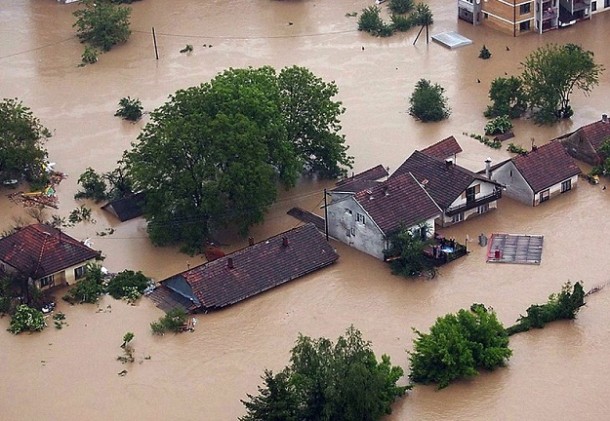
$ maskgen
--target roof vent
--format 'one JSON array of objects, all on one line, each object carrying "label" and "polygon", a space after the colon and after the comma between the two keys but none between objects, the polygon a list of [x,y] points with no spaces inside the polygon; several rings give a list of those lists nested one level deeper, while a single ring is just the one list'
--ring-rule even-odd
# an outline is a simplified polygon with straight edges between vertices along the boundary
[{"label": "roof vent", "polygon": [[604,113],[603,115],[602,113],[602,119],[600,120],[604,123],[607,123],[608,121],[608,115]]},{"label": "roof vent", "polygon": [[425,179],[421,181],[421,185],[425,187],[428,184],[429,180],[427,179]]},{"label": "roof vent", "polygon": [[389,192],[389,187],[385,186],[383,190],[383,192],[386,197],[390,195]]},{"label": "roof vent", "polygon": [[447,168],[452,167],[454,164],[454,162],[452,158],[447,158],[449,159],[445,159],[445,163]]},{"label": "roof vent", "polygon": [[227,260],[227,268],[230,269],[234,269],[234,262],[232,257],[229,257]]}]

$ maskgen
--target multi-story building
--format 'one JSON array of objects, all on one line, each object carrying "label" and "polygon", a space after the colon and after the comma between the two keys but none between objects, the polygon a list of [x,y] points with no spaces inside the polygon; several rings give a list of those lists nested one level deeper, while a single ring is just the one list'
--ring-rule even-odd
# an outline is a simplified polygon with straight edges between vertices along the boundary
[{"label": "multi-story building", "polygon": [[592,14],[598,12],[610,9],[610,0],[458,0],[458,17],[475,25],[485,25],[514,36],[534,31],[540,33],[548,30],[571,25],[580,20],[590,19]]}]

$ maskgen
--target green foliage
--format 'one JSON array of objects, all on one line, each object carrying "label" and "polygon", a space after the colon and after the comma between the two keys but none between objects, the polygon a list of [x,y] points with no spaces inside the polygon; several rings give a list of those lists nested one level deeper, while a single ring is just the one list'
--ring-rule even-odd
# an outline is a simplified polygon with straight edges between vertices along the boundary
[{"label": "green foliage", "polygon": [[95,223],[96,221],[91,217],[92,213],[91,208],[86,207],[85,205],[81,205],[81,206],[71,211],[68,220],[69,224],[74,225],[81,222],[88,222]]},{"label": "green foliage", "polygon": [[10,313],[12,305],[11,288],[12,280],[10,276],[6,273],[0,273],[0,315]]},{"label": "green foliage", "polygon": [[43,330],[46,325],[43,314],[42,312],[34,308],[29,307],[23,304],[18,306],[16,311],[13,315],[11,319],[9,328],[7,330],[14,334],[18,334],[25,331],[34,332]]},{"label": "green foliage", "polygon": [[81,57],[81,66],[83,66],[89,64],[93,64],[97,62],[98,60],[98,53],[97,49],[87,45],[85,48]]},{"label": "green foliage", "polygon": [[120,99],[119,103],[119,107],[114,115],[130,121],[138,121],[142,117],[143,113],[142,114],[143,108],[141,102],[138,98],[131,99],[129,96]]},{"label": "green foliage", "polygon": [[374,5],[372,5],[364,9],[363,9],[360,15],[358,23],[358,31],[368,32],[372,34],[378,34],[382,29],[385,25],[380,15],[381,9]]},{"label": "green foliage", "polygon": [[62,298],[71,304],[89,303],[93,303],[97,302],[99,298],[105,291],[103,283],[103,276],[100,265],[89,264],[86,268],[85,277],[70,288]]},{"label": "green foliage", "polygon": [[507,115],[511,118],[521,117],[527,108],[527,100],[521,79],[512,76],[508,78],[501,77],[497,78],[492,81],[489,93],[489,97],[493,104],[488,107],[484,114],[488,118]]},{"label": "green foliage", "polygon": [[484,45],[483,45],[480,51],[480,53],[478,57],[485,60],[489,59],[492,55],[488,48]]},{"label": "green foliage", "polygon": [[85,198],[94,200],[96,203],[105,200],[107,197],[106,191],[107,187],[103,175],[97,174],[93,168],[89,167],[79,177],[77,182],[82,186],[83,190],[79,190],[74,196],[75,199],[80,199]]},{"label": "green foliage", "polygon": [[509,131],[513,126],[511,119],[508,115],[501,116],[495,117],[488,122],[485,127],[485,134],[490,135],[503,134]]},{"label": "green foliage", "polygon": [[407,277],[417,276],[426,273],[433,277],[436,269],[429,260],[425,258],[424,254],[425,242],[421,240],[421,236],[415,235],[407,229],[403,227],[389,237],[390,247],[384,251],[384,257],[391,258],[390,263],[393,273]]},{"label": "green foliage", "polygon": [[131,332],[126,332],[123,337],[123,342],[121,346],[123,350],[123,355],[117,356],[117,360],[124,364],[127,363],[133,363],[135,360],[134,354],[135,350],[130,343],[134,338],[135,335]]},{"label": "green foliage", "polygon": [[347,156],[344,137],[339,134],[338,116],[343,112],[343,107],[331,98],[337,91],[335,84],[323,82],[306,69],[295,67],[283,69],[278,76],[271,66],[257,69],[230,69],[216,76],[211,82],[175,92],[167,103],[151,113],[151,122],[144,127],[139,139],[125,155],[128,172],[138,190],[147,191],[145,212],[150,238],[157,245],[183,243],[187,251],[199,251],[214,228],[232,225],[245,234],[250,226],[262,222],[266,211],[277,197],[277,181],[292,187],[304,168],[330,178],[342,173],[341,165],[351,167],[351,158]]},{"label": "green foliage", "polygon": [[424,3],[418,3],[415,5],[415,9],[413,13],[415,24],[419,26],[433,25],[433,15],[428,5]]},{"label": "green foliage", "polygon": [[47,176],[44,170],[44,163],[47,153],[43,144],[52,135],[33,114],[29,108],[16,99],[9,99],[5,98],[0,103],[0,182],[7,180],[26,178],[29,182],[43,183],[47,181]]},{"label": "green foliage", "polygon": [[[148,286],[150,282],[148,278],[139,271],[135,272],[130,270],[124,270],[113,277],[108,283],[107,287],[107,291],[114,299],[129,298],[133,299],[134,294],[137,294],[137,297],[141,296],[144,291]],[[134,288],[136,292],[134,293]]]},{"label": "green foliage", "polygon": [[393,13],[398,14],[404,14],[409,12],[413,10],[414,6],[414,0],[390,0],[388,7]]},{"label": "green foliage", "polygon": [[524,148],[511,142],[508,146],[507,149],[509,152],[517,154],[526,154],[527,152],[528,151]]},{"label": "green foliage", "polygon": [[581,307],[585,304],[584,299],[585,293],[581,283],[578,282],[573,285],[568,282],[562,286],[560,293],[551,295],[546,304],[539,305],[535,304],[530,306],[526,311],[526,316],[521,315],[516,324],[507,328],[508,335],[530,330],[532,328],[542,328],[548,323],[557,320],[569,320],[574,319]]},{"label": "green foliage", "polygon": [[135,335],[131,332],[126,332],[123,337],[123,344],[120,346],[124,348],[127,344],[133,340]]},{"label": "green foliage", "polygon": [[610,137],[607,137],[602,143],[599,149],[599,152],[602,157],[602,161],[601,164],[596,166],[592,168],[591,175],[601,175],[605,176],[610,174]]},{"label": "green foliage", "polygon": [[391,405],[397,397],[402,396],[408,388],[395,385],[403,375],[403,370],[397,366],[392,366],[388,356],[382,355],[382,361],[378,362],[369,342],[363,340],[360,332],[351,326],[344,336],[339,337],[336,344],[325,338],[314,339],[300,335],[295,346],[291,352],[291,364],[276,375],[266,370],[263,377],[264,386],[258,388],[259,396],[248,395],[248,401],[242,401],[249,413],[239,420],[245,421],[294,420],[377,420],[391,412]]},{"label": "green foliage", "polygon": [[171,310],[164,316],[160,318],[157,322],[153,322],[150,324],[152,332],[157,335],[162,335],[166,332],[172,332],[177,333],[182,332],[187,318],[187,314],[181,308],[176,308]]},{"label": "green foliage", "polygon": [[512,351],[508,348],[508,337],[504,328],[497,318],[494,312],[480,304],[472,304],[470,311],[462,309],[456,314],[448,314],[437,319],[427,335],[415,329],[414,349],[409,356],[411,367],[410,379],[415,382],[424,384],[437,383],[439,389],[446,387],[454,380],[476,376],[481,368],[491,370],[504,365],[506,360],[512,355]]},{"label": "green foliage", "polygon": [[102,0],[82,0],[81,4],[85,7],[74,12],[73,14],[77,19],[73,26],[77,28],[77,35],[81,42],[87,43],[104,51],[109,51],[114,45],[126,42],[131,34],[131,30],[129,29],[130,21],[131,8],[127,7],[116,6],[109,2]]},{"label": "green foliage", "polygon": [[53,315],[53,317],[54,325],[56,329],[61,330],[66,323],[65,322],[65,314],[61,312],[59,312]]},{"label": "green foliage", "polygon": [[529,106],[532,110],[534,119],[540,123],[551,123],[563,118],[568,118],[572,116],[573,112],[569,104],[571,93],[576,89],[580,90],[587,94],[591,92],[594,86],[599,85],[599,79],[605,68],[594,61],[594,52],[583,50],[580,46],[573,44],[546,44],[529,54],[522,64],[523,70],[521,77],[524,89],[528,99]]},{"label": "green foliage", "polygon": [[415,19],[413,14],[407,16],[396,14],[391,15],[392,26],[395,31],[403,32],[407,31],[416,25]]},{"label": "green foliage", "polygon": [[488,138],[488,137],[478,134],[471,133],[469,134],[465,132],[463,134],[468,136],[479,141],[481,143],[494,149],[500,149],[502,145],[501,141]]},{"label": "green foliage", "polygon": [[448,117],[452,113],[447,104],[447,99],[444,95],[444,88],[438,84],[432,84],[429,80],[421,79],[416,84],[415,89],[410,98],[410,107],[409,111],[411,115],[424,122],[435,121],[439,121]]}]

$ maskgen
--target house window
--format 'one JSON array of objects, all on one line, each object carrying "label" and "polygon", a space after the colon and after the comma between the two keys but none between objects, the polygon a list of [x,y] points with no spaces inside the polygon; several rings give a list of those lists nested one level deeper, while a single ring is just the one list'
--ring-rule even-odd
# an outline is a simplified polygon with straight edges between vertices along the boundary
[{"label": "house window", "polygon": [[54,285],[54,275],[50,275],[40,279],[39,284],[40,282],[40,288],[42,288],[49,287]]},{"label": "house window", "polygon": [[540,201],[541,203],[546,201],[549,200],[550,196],[550,194],[549,189],[545,190],[540,193]]},{"label": "house window", "polygon": [[80,279],[84,277],[86,272],[86,268],[85,266],[81,266],[74,269],[74,275],[76,280]]},{"label": "house window", "polygon": [[355,236],[355,228],[351,228],[350,230],[351,232],[351,236]]},{"label": "house window", "polygon": [[477,213],[479,214],[483,214],[489,211],[489,204],[487,203],[482,205],[481,205],[477,207]]},{"label": "house window", "polygon": [[605,0],[604,4],[604,8],[606,8],[610,7],[610,0]]},{"label": "house window", "polygon": [[455,223],[457,223],[463,221],[464,215],[464,213],[463,212],[455,214],[452,218],[452,222]]},{"label": "house window", "polygon": [[530,30],[530,21],[524,21],[526,22],[521,22],[519,27],[521,32],[528,31]]},{"label": "house window", "polygon": [[529,14],[531,11],[531,3],[520,4],[520,13],[521,15],[525,14]]},{"label": "house window", "polygon": [[570,179],[561,183],[561,192],[563,193],[568,191],[571,190],[571,179]]},{"label": "house window", "polygon": [[352,215],[352,211],[350,209],[346,208],[345,209],[345,213],[351,215]]},{"label": "house window", "polygon": [[364,226],[365,222],[365,216],[363,214],[357,213],[357,222],[359,222],[363,224]]},{"label": "house window", "polygon": [[592,12],[595,12],[597,9],[597,4],[594,0],[592,3],[591,1],[591,8]]}]

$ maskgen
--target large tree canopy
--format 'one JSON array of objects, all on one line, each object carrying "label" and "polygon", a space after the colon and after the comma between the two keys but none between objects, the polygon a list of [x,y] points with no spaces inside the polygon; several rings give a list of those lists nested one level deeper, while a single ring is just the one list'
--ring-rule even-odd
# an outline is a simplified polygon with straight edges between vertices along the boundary
[{"label": "large tree canopy", "polygon": [[94,47],[100,48],[105,51],[109,51],[114,45],[126,42],[131,34],[130,26],[130,20],[131,8],[113,5],[118,1],[96,0],[80,0],[84,7],[72,13],[77,19],[73,26],[77,28],[77,35],[81,42],[89,43]]},{"label": "large tree canopy", "polygon": [[532,52],[522,64],[523,70],[521,77],[526,95],[535,119],[540,122],[552,122],[562,118],[569,118],[573,113],[570,104],[570,96],[575,88],[580,90],[587,94],[599,83],[599,78],[605,68],[595,62],[593,52],[584,50],[580,46],[573,44],[558,45],[554,44],[548,44]]},{"label": "large tree canopy", "polygon": [[277,181],[291,187],[305,167],[324,176],[335,176],[343,172],[341,165],[351,166],[351,159],[347,155],[343,136],[339,135],[338,115],[344,111],[340,104],[330,99],[337,92],[334,83],[328,84],[313,76],[308,70],[295,67],[284,69],[278,76],[272,67],[230,69],[216,76],[211,82],[176,92],[165,105],[151,113],[151,122],[146,125],[132,149],[125,154],[125,162],[136,187],[147,192],[146,214],[151,239],[159,245],[183,241],[192,250],[201,247],[213,228],[233,224],[244,234],[251,225],[261,222],[265,212],[276,198]]},{"label": "large tree canopy", "polygon": [[383,355],[382,362],[378,362],[369,342],[364,341],[360,332],[351,326],[344,336],[339,337],[335,345],[327,338],[312,339],[306,336],[299,336],[296,345],[291,352],[291,364],[276,375],[269,371],[265,371],[264,379],[265,387],[259,387],[259,396],[248,395],[249,400],[243,402],[248,412],[241,421],[275,421],[307,420],[350,421],[374,421],[391,412],[391,405],[397,397],[402,396],[408,388],[395,385],[404,372],[400,367],[391,365],[389,356]]},{"label": "large tree canopy", "polygon": [[43,144],[51,134],[22,102],[15,99],[5,99],[0,102],[0,181],[24,177],[29,181],[41,181],[45,176],[43,164],[47,154]]}]

